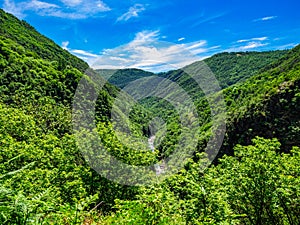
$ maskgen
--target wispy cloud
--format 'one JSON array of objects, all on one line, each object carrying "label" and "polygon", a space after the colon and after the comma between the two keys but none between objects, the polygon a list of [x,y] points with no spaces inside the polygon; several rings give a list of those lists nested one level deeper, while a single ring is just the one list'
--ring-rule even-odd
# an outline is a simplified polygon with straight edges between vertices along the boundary
[{"label": "wispy cloud", "polygon": [[94,54],[91,53],[83,50],[78,50],[74,49],[76,50],[71,50],[71,52],[77,55],[87,57],[93,57],[91,58],[95,57],[98,57],[98,55]]},{"label": "wispy cloud", "polygon": [[239,48],[242,50],[247,50],[254,49],[260,47],[262,47],[268,45],[267,43],[255,42],[251,42],[246,45]]},{"label": "wispy cloud", "polygon": [[44,1],[34,0],[20,2],[17,4],[12,0],[5,0],[3,5],[3,9],[8,12],[11,13],[20,18],[26,17],[26,12],[33,11],[37,14],[43,16],[56,17],[70,19],[82,19],[94,16],[99,13],[109,11],[111,10],[103,1],[99,0],[95,1],[91,0],[61,0],[59,4],[55,4]]},{"label": "wispy cloud", "polygon": [[146,9],[145,8],[142,4],[135,4],[134,6],[130,7],[128,11],[119,17],[117,18],[117,22],[122,21],[127,21],[132,18],[134,17],[138,17],[140,15],[138,14],[142,12]]},{"label": "wispy cloud", "polygon": [[[269,43],[265,43],[261,41],[247,41],[249,42],[244,43],[246,42],[238,42],[238,45],[235,45],[231,47],[228,49],[227,49],[223,51],[230,52],[245,51],[249,51],[259,49],[261,47],[263,47],[269,45]],[[242,44],[244,45],[241,45]]]},{"label": "wispy cloud", "polygon": [[191,27],[193,28],[198,26],[204,23],[211,22],[226,15],[226,12],[224,12],[210,16],[205,17],[204,14],[199,17],[201,18],[197,18],[197,21],[193,23],[192,23]]},{"label": "wispy cloud", "polygon": [[240,43],[252,41],[264,41],[268,39],[268,37],[256,37],[258,38],[244,39],[238,40],[237,43]]},{"label": "wispy cloud", "polygon": [[82,3],[84,1],[82,0],[61,0],[61,3],[62,1],[65,5],[73,7],[74,6],[76,6]]},{"label": "wispy cloud", "polygon": [[178,42],[180,42],[186,39],[183,37],[182,37],[178,39]]},{"label": "wispy cloud", "polygon": [[44,2],[36,0],[33,0],[29,2],[23,2],[22,4],[24,8],[22,9],[27,10],[35,10],[35,11],[39,10],[48,9],[59,8],[59,6],[55,4]]},{"label": "wispy cloud", "polygon": [[17,7],[15,3],[13,2],[15,1],[5,0],[4,1],[3,5],[2,7],[5,11],[14,15],[19,18],[24,18],[25,16],[25,14],[23,12],[24,9],[20,8],[22,7]]},{"label": "wispy cloud", "polygon": [[272,20],[277,18],[277,16],[269,16],[260,18],[254,20],[254,22],[261,21],[265,21]]},{"label": "wispy cloud", "polygon": [[64,43],[63,41],[61,47],[66,50],[68,50],[69,41],[65,41]]},{"label": "wispy cloud", "polygon": [[264,17],[260,19],[263,21],[271,20],[277,18],[277,16],[270,16],[268,17]]},{"label": "wispy cloud", "polygon": [[298,44],[294,43],[287,43],[289,44],[279,45],[281,46],[276,46],[276,49],[282,50],[289,49],[296,47]]},{"label": "wispy cloud", "polygon": [[66,50],[73,54],[89,63],[91,63],[95,58],[99,57],[98,55],[91,53],[87,51],[75,49],[72,49],[68,47],[69,45],[69,41],[64,41],[63,43],[62,41],[61,47]]},{"label": "wispy cloud", "polygon": [[[178,44],[161,41],[160,33],[158,30],[152,31],[146,31],[138,32],[132,41],[124,45],[111,49],[107,49],[93,59],[89,61],[90,66],[97,69],[109,69],[132,68],[138,68],[154,72],[166,71],[172,69],[177,69],[196,61],[200,60],[205,57],[212,51],[217,51],[220,46],[211,47],[207,47],[207,42],[203,40],[187,43]],[[204,55],[199,55],[203,53]]]},{"label": "wispy cloud", "polygon": [[204,40],[199,41],[190,43],[184,44],[184,46],[187,50],[196,55],[202,53],[206,52],[206,48],[205,47],[207,44],[208,43]]},{"label": "wispy cloud", "polygon": [[270,38],[265,36],[263,37],[257,37],[246,39],[241,39],[236,41],[233,46],[229,47],[231,48],[225,50],[225,51],[230,52],[243,51],[247,51],[259,49],[261,47],[263,47],[269,45],[269,43],[267,42],[269,39]]}]

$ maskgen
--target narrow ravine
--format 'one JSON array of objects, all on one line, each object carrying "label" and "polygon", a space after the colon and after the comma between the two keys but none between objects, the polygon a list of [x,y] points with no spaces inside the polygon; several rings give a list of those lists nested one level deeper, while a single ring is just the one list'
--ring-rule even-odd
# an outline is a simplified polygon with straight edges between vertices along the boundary
[{"label": "narrow ravine", "polygon": [[[160,175],[160,174],[164,173],[164,168],[165,166],[163,160],[160,166],[160,164],[154,164],[154,168],[156,173],[156,175]],[[148,144],[152,152],[156,151],[155,150],[154,142],[156,137],[154,134],[153,136],[151,136],[148,140]]]}]

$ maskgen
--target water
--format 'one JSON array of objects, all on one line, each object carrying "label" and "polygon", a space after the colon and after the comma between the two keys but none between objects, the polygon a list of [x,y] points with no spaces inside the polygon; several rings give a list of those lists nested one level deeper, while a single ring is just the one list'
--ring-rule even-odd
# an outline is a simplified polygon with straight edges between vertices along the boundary
[{"label": "water", "polygon": [[[156,175],[160,175],[160,174],[164,173],[165,164],[163,160],[162,159],[162,163],[160,164],[154,164],[154,170],[155,168]],[[155,150],[154,142],[156,137],[155,136],[154,134],[153,136],[151,136],[148,140],[148,144],[152,152],[156,151]]]}]

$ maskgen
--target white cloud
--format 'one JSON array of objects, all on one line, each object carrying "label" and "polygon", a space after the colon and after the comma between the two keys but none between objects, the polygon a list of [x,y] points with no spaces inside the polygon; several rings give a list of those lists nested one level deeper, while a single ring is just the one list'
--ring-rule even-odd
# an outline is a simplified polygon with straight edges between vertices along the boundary
[{"label": "white cloud", "polygon": [[268,45],[270,43],[266,43],[267,40],[269,40],[269,38],[265,36],[263,37],[258,37],[247,39],[243,39],[236,41],[237,44],[226,50],[224,50],[230,52],[243,51],[247,51],[261,47]]},{"label": "white cloud", "polygon": [[143,12],[145,9],[143,5],[139,4],[135,4],[135,5],[129,8],[128,12],[125,13],[118,18],[117,17],[117,22],[120,21],[127,21],[132,18],[134,17],[138,17],[140,12]]},{"label": "white cloud", "polygon": [[261,21],[265,21],[272,20],[277,18],[277,16],[266,16],[268,17],[259,18],[254,20],[254,22]]},{"label": "white cloud", "polygon": [[85,56],[90,57],[98,57],[98,55],[90,53],[86,51],[82,50],[70,50],[71,52],[77,55]]},{"label": "white cloud", "polygon": [[3,5],[4,10],[8,12],[13,14],[18,17],[21,18],[25,17],[24,11],[33,11],[43,13],[41,12],[51,11],[55,9],[59,9],[60,8],[58,5],[41,1],[35,0],[33,0],[25,2],[21,2],[16,5],[14,2],[15,1],[5,0],[4,7]]},{"label": "white cloud", "polygon": [[248,39],[240,39],[242,40],[238,40],[237,43],[241,43],[249,41]]},{"label": "white cloud", "polygon": [[264,44],[260,42],[252,42],[248,43],[246,46],[242,46],[241,49],[241,50],[245,50],[254,49],[260,47],[266,46],[268,44]]},{"label": "white cloud", "polygon": [[66,50],[68,50],[69,41],[65,41],[64,43],[63,41],[61,47]]},{"label": "white cloud", "polygon": [[[101,54],[97,55],[84,50],[72,49],[68,48],[69,42],[67,41],[63,42],[61,46],[73,54],[86,61],[92,68],[99,69],[112,69],[133,68],[137,68],[155,72],[161,72],[181,68],[195,61],[200,60],[217,51],[221,46],[207,47],[207,42],[203,40],[187,43],[178,44],[161,41],[160,33],[158,30],[150,31],[147,30],[136,33],[135,38],[127,44],[111,49],[104,49]],[[202,53],[206,55],[197,55]]]},{"label": "white cloud", "polygon": [[261,37],[259,38],[253,38],[250,40],[257,41],[264,41],[268,39],[268,37]]},{"label": "white cloud", "polygon": [[157,31],[145,31],[139,32],[135,35],[135,39],[130,43],[130,46],[137,46],[146,43],[151,43],[157,41],[159,38],[159,30],[155,30]]},{"label": "white cloud", "polygon": [[233,46],[228,49],[227,49],[223,51],[230,52],[246,51],[250,51],[253,50],[258,49],[261,47],[263,47],[269,45],[269,43],[263,41],[265,41],[269,39],[264,37],[263,37],[261,38],[254,38],[245,40],[241,40],[237,41],[238,44]]},{"label": "white cloud", "polygon": [[82,3],[83,0],[61,0],[61,2],[68,6],[72,6],[70,7],[76,6]]},{"label": "white cloud", "polygon": [[5,11],[9,12],[15,15],[20,18],[24,18],[26,11],[33,11],[42,16],[46,16],[63,18],[70,19],[82,19],[94,16],[99,13],[109,11],[111,10],[103,1],[99,0],[96,1],[92,0],[60,0],[64,5],[58,5],[43,1],[36,0],[26,1],[20,2],[16,5],[13,0],[5,0],[3,7]]},{"label": "white cloud", "polygon": [[262,21],[271,20],[277,18],[277,16],[268,16],[270,17],[265,17],[261,18]]},{"label": "white cloud", "polygon": [[290,44],[280,45],[282,46],[277,46],[276,49],[283,50],[284,50],[296,47],[298,44],[292,43],[288,43]]},{"label": "white cloud", "polygon": [[196,55],[202,53],[209,54],[213,50],[215,51],[220,46],[216,46],[211,48],[206,47],[207,42],[202,40],[189,43],[176,44],[162,41],[158,30],[154,31],[144,31],[137,33],[132,41],[124,45],[111,49],[104,50],[99,56],[89,60],[90,66],[96,69],[109,69],[132,68],[138,68],[154,72],[158,72],[181,68],[195,61],[201,60],[204,56]]},{"label": "white cloud", "polygon": [[23,9],[19,7],[17,7],[14,2],[15,1],[5,0],[3,5],[3,9],[7,12],[12,14],[21,19],[25,17],[24,12],[23,14]]},{"label": "white cloud", "polygon": [[178,42],[185,40],[185,39],[186,38],[182,37],[178,39]]},{"label": "white cloud", "polygon": [[[100,1],[96,1],[96,11],[100,11],[103,12],[112,10],[110,8],[110,7],[107,6],[103,1],[99,0]],[[90,4],[91,7],[93,7],[93,4]],[[85,6],[90,6],[88,5],[87,5]],[[88,10],[90,10],[89,8]]]},{"label": "white cloud", "polygon": [[68,49],[69,52],[80,58],[85,61],[89,64],[92,64],[95,60],[95,59],[99,57],[99,55],[94,54],[87,51],[75,49],[76,50]]},{"label": "white cloud", "polygon": [[63,43],[62,41],[61,47],[66,50],[73,54],[89,63],[91,63],[98,57],[100,56],[95,54],[94,54],[87,51],[75,49],[72,49],[68,47],[70,43],[68,42],[70,41],[64,41]]},{"label": "white cloud", "polygon": [[206,45],[206,41],[202,40],[203,41],[194,42],[187,44],[186,47],[187,49],[193,51],[191,50],[196,50],[200,48],[198,47],[201,47],[205,45]]},{"label": "white cloud", "polygon": [[49,3],[36,0],[33,0],[27,3],[24,2],[23,5],[25,10],[35,10],[35,11],[43,9],[60,8],[58,5],[53,4]]},{"label": "white cloud", "polygon": [[268,39],[268,37],[260,37],[256,38],[246,39],[238,40],[237,43],[240,43],[252,41],[264,41]]}]

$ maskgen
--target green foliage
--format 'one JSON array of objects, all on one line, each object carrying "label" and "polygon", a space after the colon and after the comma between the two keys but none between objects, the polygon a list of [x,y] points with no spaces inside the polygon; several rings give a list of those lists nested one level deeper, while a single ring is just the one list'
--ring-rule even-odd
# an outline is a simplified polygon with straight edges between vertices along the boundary
[{"label": "green foliage", "polygon": [[[0,10],[0,94],[0,182],[2,193],[9,193],[4,201],[0,224],[28,224],[45,222],[51,224],[79,224],[87,218],[97,216],[99,211],[106,213],[111,210],[115,198],[123,199],[130,199],[136,194],[136,188],[118,185],[100,176],[88,166],[76,145],[75,138],[72,133],[71,114],[71,107],[74,94],[80,79],[88,79],[82,73],[87,67],[86,63],[65,51],[48,39],[42,36],[26,23],[19,21],[14,17]],[[96,115],[100,126],[108,123],[113,96],[117,94],[117,88],[107,84],[101,92],[97,102],[97,111]],[[99,135],[110,135],[109,130],[106,128],[107,134],[99,133]],[[94,210],[91,210],[100,202],[104,202]],[[111,144],[117,149],[117,142]],[[36,203],[36,198],[40,200]]]},{"label": "green foliage", "polygon": [[[76,136],[72,132],[72,102],[78,82],[82,79],[91,85],[95,85],[92,80],[82,73],[88,68],[87,64],[59,47],[53,42],[40,34],[28,24],[0,10],[0,196],[0,224],[191,224],[299,224],[300,160],[299,118],[300,94],[300,46],[288,51],[279,51],[259,53],[222,53],[205,60],[220,81],[227,106],[227,133],[220,154],[213,165],[205,171],[200,170],[207,162],[202,152],[212,132],[209,106],[201,91],[192,79],[181,70],[158,74],[175,81],[193,97],[197,109],[201,126],[199,132],[198,145],[193,158],[185,164],[185,167],[159,184],[151,185],[143,188],[120,185],[108,180],[94,171],[83,157],[76,144]],[[158,160],[171,154],[178,145],[179,136],[186,130],[179,124],[180,116],[187,118],[187,122],[192,124],[197,123],[188,109],[184,115],[176,111],[173,106],[165,101],[152,98],[144,99],[141,105],[135,105],[127,119],[122,108],[115,109],[118,116],[125,119],[132,135],[128,135],[127,126],[115,132],[115,123],[111,121],[111,111],[119,89],[107,83],[99,94],[96,104],[96,136],[89,136],[91,131],[82,131],[81,135],[90,137],[84,151],[90,151],[90,146],[96,145],[98,140],[102,140],[105,150],[123,162],[133,165],[152,165]],[[133,80],[153,75],[150,73],[133,69],[115,71],[99,71],[107,78],[112,73],[116,73],[109,81],[122,88]],[[159,143],[155,152],[149,150],[147,144],[147,138],[154,133],[149,127],[156,117],[162,118],[164,124],[156,121],[155,128],[156,141]],[[95,163],[109,163],[108,161],[95,153]],[[145,178],[125,176],[128,180]],[[213,93],[211,98],[217,98],[221,93]],[[190,69],[197,67],[196,63],[189,66]],[[187,137],[188,141],[192,141],[192,137]],[[129,106],[124,103],[124,109]]]},{"label": "green foliage", "polygon": [[274,62],[275,62],[286,55],[288,51],[286,50],[282,51],[278,51],[258,52],[241,52],[223,53],[217,54],[211,57],[204,60],[211,70],[215,75],[219,82],[221,87],[225,88],[239,82],[242,82],[258,73]]},{"label": "green foliage", "polygon": [[[220,83],[221,88],[225,88],[239,82],[244,81],[249,78],[264,70],[267,66],[286,56],[288,50],[277,50],[279,51],[257,52],[239,52],[223,53],[217,54],[204,60],[207,65]],[[196,62],[182,69],[156,74],[142,70],[134,69],[112,70],[97,70],[97,72],[111,83],[122,89],[131,82],[143,78],[151,76],[158,76],[166,78],[177,83],[193,97],[199,97],[201,91],[193,79],[187,74],[184,72],[191,70],[191,68],[199,66],[200,62]]]},{"label": "green foliage", "polygon": [[300,200],[298,195],[300,187],[299,170],[298,164],[300,153],[300,148],[293,148],[290,154],[280,153],[280,144],[276,139],[270,140],[257,137],[250,146],[243,146],[239,145],[235,147],[235,157],[224,156],[218,165],[207,169],[204,174],[199,172],[199,167],[203,161],[198,163],[190,162],[185,170],[178,174],[171,177],[159,187],[148,188],[143,190],[134,201],[117,201],[117,212],[106,218],[110,224],[299,224],[299,218]]},{"label": "green foliage", "polygon": [[300,139],[294,134],[299,128],[299,100],[299,74],[299,46],[287,53],[287,57],[277,62],[272,64],[272,68],[268,67],[268,70],[256,75],[242,83],[234,85],[224,90],[225,99],[228,107],[227,113],[228,113],[227,125],[228,129],[228,137],[225,141],[226,146],[223,147],[223,151],[228,153],[235,144],[250,144],[252,138],[258,135],[267,138],[277,137],[283,145],[283,151],[289,151],[294,146],[300,146]]},{"label": "green foliage", "polygon": [[[243,52],[223,53],[217,54],[211,57],[204,60],[204,63],[208,66],[212,73],[218,81],[221,88],[223,89],[237,83],[242,82],[253,76],[257,74],[267,66],[271,63],[278,60],[287,54],[287,51],[270,51],[268,52]],[[196,100],[199,98],[203,97],[203,91],[191,76],[186,71],[197,71],[197,68],[202,67],[202,61],[196,62],[181,69],[159,74],[161,76],[175,82],[185,90],[192,98]]]},{"label": "green foliage", "polygon": [[59,70],[56,64],[39,58],[28,57],[24,48],[14,41],[0,37],[0,51],[4,64],[4,66],[0,68],[1,76],[0,82],[2,101],[9,103],[14,103],[18,105],[25,105],[34,100],[36,100],[42,97],[48,96],[57,101],[70,103],[77,85],[82,75],[76,68],[68,68],[63,70]]},{"label": "green foliage", "polygon": [[[221,150],[219,157],[226,153],[234,156],[225,156],[203,174],[198,172],[203,162],[201,154],[195,156],[196,163],[190,162],[184,170],[165,181],[160,187],[164,187],[164,196],[169,196],[168,199],[161,197],[160,192],[154,188],[151,192],[143,190],[134,201],[119,201],[117,207],[118,211],[106,219],[111,223],[137,223],[164,224],[159,219],[165,217],[172,218],[172,215],[181,215],[177,223],[196,224],[299,224],[299,201],[297,193],[299,189],[299,168],[297,164],[299,147],[289,151],[294,145],[299,146],[300,142],[295,134],[299,131],[299,80],[299,46],[288,53],[287,56],[274,63],[244,82],[232,86],[224,90],[228,111],[227,125],[228,129],[225,142]],[[210,134],[209,108],[204,98],[199,98],[197,104],[203,125],[200,129],[202,138],[199,142],[199,151],[203,150],[206,141]],[[153,99],[142,102],[157,115],[172,115],[168,121],[176,120],[171,107],[161,107],[166,104],[160,102],[152,103]],[[176,205],[171,214],[167,211],[160,211],[160,218],[155,217],[156,213],[148,206],[146,211],[144,203],[158,198],[162,209],[172,202]],[[257,138],[253,140],[254,144],[246,147],[239,145],[233,148],[237,143],[248,144],[258,134],[269,138],[278,137],[282,142],[282,148],[276,139],[268,140]],[[173,144],[168,145],[164,142],[163,147],[168,149],[172,148]],[[177,132],[169,140],[176,140]],[[171,220],[165,223],[177,224]]]},{"label": "green foliage", "polygon": [[186,224],[182,216],[183,212],[179,200],[175,197],[173,193],[167,190],[162,188],[157,187],[152,189],[144,189],[140,191],[143,193],[139,195],[137,200],[127,201],[122,201],[116,200],[116,207],[118,211],[114,214],[110,216],[105,220],[107,224],[144,224],[181,224]]},{"label": "green foliage", "polygon": [[108,80],[108,82],[120,88],[123,88],[131,82],[142,78],[151,76],[155,75],[153,73],[137,69],[125,69],[121,70],[96,70],[98,73],[106,79]]},{"label": "green foliage", "polygon": [[300,200],[298,196],[300,186],[299,173],[299,168],[296,163],[299,159],[299,148],[294,148],[290,154],[280,154],[280,143],[275,139],[271,140],[267,140],[260,138],[253,139],[254,145],[244,147],[239,145],[235,147],[235,157],[225,157],[221,160],[220,165],[216,168],[218,173],[217,177],[222,180],[220,186],[226,187],[227,200],[235,213],[240,214],[242,223],[251,224],[299,224],[300,218],[298,213]]},{"label": "green foliage", "polygon": [[26,55],[29,57],[39,58],[54,62],[59,70],[63,70],[70,66],[76,68],[82,72],[84,72],[88,67],[87,63],[76,57],[72,55],[67,51],[63,49],[51,40],[37,32],[34,28],[24,21],[19,21],[17,18],[10,14],[6,13],[0,8],[0,35],[2,38],[9,39],[13,41],[23,47],[17,47],[21,50],[26,48]]}]

